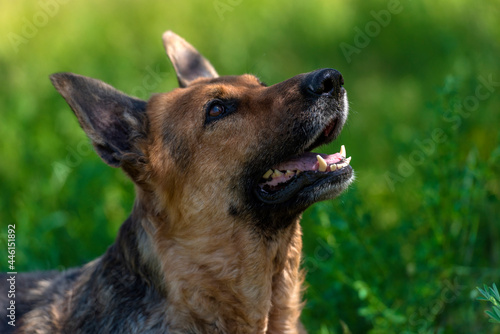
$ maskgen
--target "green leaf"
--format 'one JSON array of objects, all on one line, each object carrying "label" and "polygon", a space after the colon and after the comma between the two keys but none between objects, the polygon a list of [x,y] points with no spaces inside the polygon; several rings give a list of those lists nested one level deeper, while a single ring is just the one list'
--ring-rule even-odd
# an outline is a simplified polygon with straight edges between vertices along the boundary
[{"label": "green leaf", "polygon": [[485,312],[491,319],[495,319],[495,317],[496,317],[494,313],[489,310],[485,311]]},{"label": "green leaf", "polygon": [[495,283],[493,283],[493,287],[489,289],[491,290],[493,295],[498,302],[500,302],[500,296],[499,292]]},{"label": "green leaf", "polygon": [[484,290],[479,287],[476,288],[480,291],[479,292],[485,297],[479,297],[476,299],[480,300],[484,300],[488,301],[489,299],[488,287],[485,284],[484,286]]},{"label": "green leaf", "polygon": [[495,323],[500,323],[500,316],[499,316],[488,310],[489,311],[485,311],[485,312],[491,319],[488,321]]},{"label": "green leaf", "polygon": [[495,319],[496,319],[500,320],[500,307],[494,306],[493,309],[494,310],[496,315]]}]

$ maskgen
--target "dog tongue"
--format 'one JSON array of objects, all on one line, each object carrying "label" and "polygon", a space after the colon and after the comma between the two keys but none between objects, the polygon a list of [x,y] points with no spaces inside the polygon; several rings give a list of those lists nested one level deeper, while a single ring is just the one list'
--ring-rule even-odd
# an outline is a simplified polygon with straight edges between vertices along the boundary
[{"label": "dog tongue", "polygon": [[275,169],[283,171],[289,170],[294,171],[298,170],[303,171],[308,171],[317,170],[319,165],[317,158],[317,155],[320,155],[325,161],[329,165],[337,163],[341,161],[344,157],[340,153],[330,154],[332,155],[310,152],[306,152],[274,167]]}]

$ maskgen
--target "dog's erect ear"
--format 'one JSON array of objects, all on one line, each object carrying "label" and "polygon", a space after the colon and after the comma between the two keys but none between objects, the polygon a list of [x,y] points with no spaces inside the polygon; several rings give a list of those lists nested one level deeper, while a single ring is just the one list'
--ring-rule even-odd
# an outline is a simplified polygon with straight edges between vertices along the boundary
[{"label": "dog's erect ear", "polygon": [[128,96],[102,81],[70,73],[57,73],[50,76],[52,83],[67,102],[77,117],[81,126],[91,140],[97,152],[104,161],[111,166],[116,167],[123,166],[125,170],[127,166],[142,158],[142,154],[136,145],[139,138],[144,137],[147,130],[146,102],[142,100]]},{"label": "dog's erect ear", "polygon": [[180,87],[185,87],[194,80],[201,77],[210,78],[215,78],[219,76],[216,71],[207,59],[206,59],[191,45],[182,38],[171,31],[168,31],[163,34],[163,40],[166,51],[173,65],[176,72]]}]

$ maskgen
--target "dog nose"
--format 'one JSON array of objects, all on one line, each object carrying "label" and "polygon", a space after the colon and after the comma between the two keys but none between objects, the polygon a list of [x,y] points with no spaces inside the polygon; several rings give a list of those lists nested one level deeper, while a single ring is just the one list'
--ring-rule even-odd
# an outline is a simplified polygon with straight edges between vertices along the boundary
[{"label": "dog nose", "polygon": [[321,69],[310,73],[306,76],[305,81],[305,85],[306,91],[310,94],[314,95],[318,95],[337,96],[339,92],[341,87],[344,83],[344,80],[340,72],[334,69]]}]

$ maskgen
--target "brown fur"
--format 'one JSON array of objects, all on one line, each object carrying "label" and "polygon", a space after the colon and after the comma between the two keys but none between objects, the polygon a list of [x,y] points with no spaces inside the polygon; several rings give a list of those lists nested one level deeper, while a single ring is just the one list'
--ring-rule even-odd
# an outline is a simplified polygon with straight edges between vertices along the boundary
[{"label": "brown fur", "polygon": [[[302,211],[313,202],[338,195],[352,179],[352,172],[326,194],[318,193],[294,202],[266,204],[255,199],[252,192],[253,180],[273,165],[307,146],[308,132],[325,127],[326,120],[335,117],[335,137],[340,131],[348,113],[342,84],[337,96],[304,98],[303,86],[309,80],[316,84],[314,73],[301,75],[267,88],[253,75],[220,77],[210,64],[189,44],[171,32],[164,35],[167,52],[175,67],[181,87],[168,93],[154,95],[147,103],[127,96],[96,80],[71,74],[57,74],[52,77],[53,83],[70,105],[103,160],[112,166],[123,168],[136,185],[136,200],[132,214],[123,225],[115,243],[102,257],[80,268],[47,277],[18,276],[18,280],[30,285],[19,296],[17,333],[294,333],[305,332],[299,321],[302,306],[301,295],[304,276],[300,269],[302,241],[299,222]],[[219,120],[209,123],[204,108],[215,99],[234,102],[238,111]],[[6,325],[4,331],[15,329]]]}]

